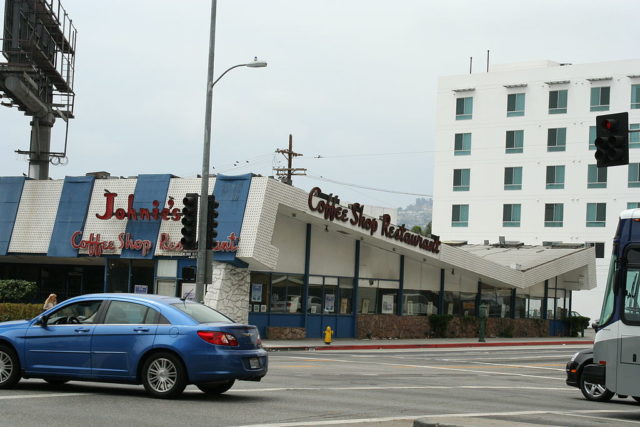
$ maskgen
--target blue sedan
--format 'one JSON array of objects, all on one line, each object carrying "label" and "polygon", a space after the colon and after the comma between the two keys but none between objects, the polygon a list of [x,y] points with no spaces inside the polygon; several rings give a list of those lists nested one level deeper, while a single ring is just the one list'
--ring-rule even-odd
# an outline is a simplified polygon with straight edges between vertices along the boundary
[{"label": "blue sedan", "polygon": [[41,378],[52,384],[62,384],[70,380],[94,381],[137,384],[142,383],[146,391],[154,397],[171,398],[180,395],[187,384],[194,384],[205,393],[220,394],[230,389],[236,380],[259,381],[267,373],[268,359],[255,326],[239,324],[213,309],[201,304],[177,298],[154,295],[120,294],[89,294],[67,300],[32,320],[0,322],[0,389],[15,386],[21,378]]}]

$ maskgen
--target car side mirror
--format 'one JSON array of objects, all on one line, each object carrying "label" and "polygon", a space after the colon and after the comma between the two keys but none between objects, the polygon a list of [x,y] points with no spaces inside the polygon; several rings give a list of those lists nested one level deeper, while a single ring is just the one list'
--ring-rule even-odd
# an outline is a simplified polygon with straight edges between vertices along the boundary
[{"label": "car side mirror", "polygon": [[591,327],[597,332],[599,326],[599,322],[598,321],[594,321],[593,323],[592,321]]}]

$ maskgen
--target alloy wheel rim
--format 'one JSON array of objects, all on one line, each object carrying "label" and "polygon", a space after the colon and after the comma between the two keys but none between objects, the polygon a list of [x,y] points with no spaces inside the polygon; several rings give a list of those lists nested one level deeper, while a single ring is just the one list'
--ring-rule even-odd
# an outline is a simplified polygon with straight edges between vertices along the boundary
[{"label": "alloy wheel rim", "polygon": [[13,364],[11,359],[9,355],[4,352],[0,352],[0,383],[6,382],[11,375],[13,371]]},{"label": "alloy wheel rim", "polygon": [[175,385],[177,378],[177,369],[174,363],[168,359],[164,358],[160,358],[153,361],[149,367],[147,373],[148,382],[152,389],[157,392],[162,393],[170,391]]},{"label": "alloy wheel rim", "polygon": [[586,390],[588,394],[594,397],[599,397],[603,394],[605,390],[604,387],[598,384],[588,383],[590,382],[584,382],[584,385]]}]

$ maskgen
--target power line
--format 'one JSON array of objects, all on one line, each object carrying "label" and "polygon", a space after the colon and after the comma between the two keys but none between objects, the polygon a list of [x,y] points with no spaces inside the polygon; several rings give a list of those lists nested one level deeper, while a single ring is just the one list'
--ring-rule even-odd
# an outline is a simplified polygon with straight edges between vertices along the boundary
[{"label": "power line", "polygon": [[348,183],[343,182],[326,178],[321,176],[317,176],[309,174],[305,175],[310,178],[332,183],[340,185],[352,187],[365,189],[375,191],[391,193],[396,194],[411,195],[416,196],[429,197],[429,198],[433,197],[432,195],[419,193],[404,192],[377,188]]}]

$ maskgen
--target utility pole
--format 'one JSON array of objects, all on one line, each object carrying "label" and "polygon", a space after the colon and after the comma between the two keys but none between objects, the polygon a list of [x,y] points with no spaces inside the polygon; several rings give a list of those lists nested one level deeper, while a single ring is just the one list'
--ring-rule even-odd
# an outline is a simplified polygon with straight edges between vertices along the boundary
[{"label": "utility pole", "polygon": [[287,168],[275,168],[273,169],[276,173],[277,176],[281,177],[281,181],[289,185],[292,185],[292,175],[301,176],[306,176],[306,168],[293,168],[292,163],[293,157],[302,156],[302,154],[293,152],[292,145],[292,136],[290,133],[289,138],[289,149],[277,149],[276,152],[284,155],[287,160]]}]

